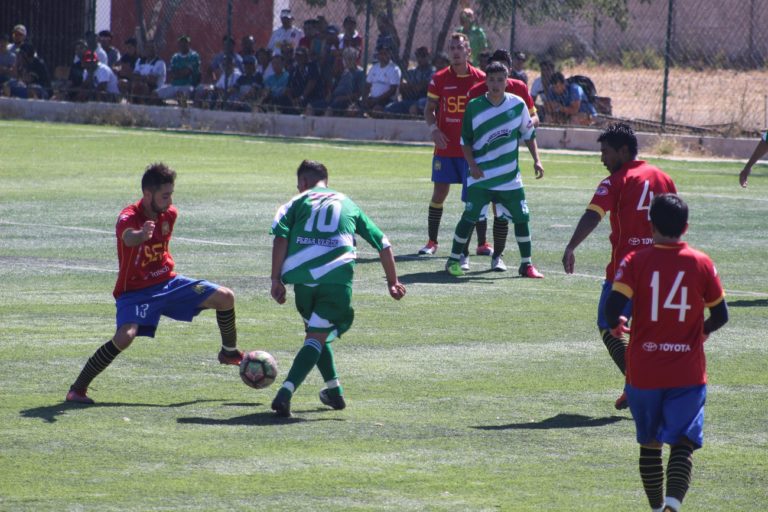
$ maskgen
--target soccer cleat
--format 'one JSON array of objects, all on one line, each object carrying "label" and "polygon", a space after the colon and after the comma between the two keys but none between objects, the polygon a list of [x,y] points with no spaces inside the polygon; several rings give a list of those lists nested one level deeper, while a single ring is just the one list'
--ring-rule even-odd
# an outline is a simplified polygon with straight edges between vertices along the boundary
[{"label": "soccer cleat", "polygon": [[469,256],[467,255],[462,254],[459,261],[460,267],[462,270],[466,272],[470,270]]},{"label": "soccer cleat", "polygon": [[78,389],[70,388],[66,396],[66,401],[71,402],[85,404],[94,404],[95,402],[90,398],[86,395],[87,389]]},{"label": "soccer cleat", "polygon": [[621,396],[617,399],[614,405],[616,410],[622,410],[628,408],[628,402],[627,397],[625,392],[622,392]]},{"label": "soccer cleat", "polygon": [[507,267],[506,265],[501,258],[501,256],[496,256],[498,257],[493,257],[491,263],[491,270],[494,271],[499,272],[503,272],[507,271]]},{"label": "soccer cleat", "polygon": [[325,405],[329,406],[336,410],[343,410],[346,406],[345,398],[341,395],[335,397],[329,396],[327,388],[323,388],[319,394],[320,401]]},{"label": "soccer cleat", "polygon": [[487,242],[483,243],[485,244],[479,245],[477,246],[476,250],[476,254],[479,256],[488,256],[493,254],[493,247]]},{"label": "soccer cleat", "polygon": [[532,264],[528,263],[520,265],[519,272],[520,276],[528,278],[534,278],[538,279],[540,278],[544,278],[544,275],[539,272]]},{"label": "soccer cleat", "polygon": [[459,261],[449,259],[446,263],[445,268],[446,271],[453,276],[457,277],[465,275],[461,267]]},{"label": "soccer cleat", "polygon": [[222,348],[218,354],[218,361],[222,364],[232,365],[239,366],[243,358],[244,354],[242,351],[235,349],[233,353],[227,352]]},{"label": "soccer cleat", "polygon": [[279,392],[272,402],[271,409],[275,412],[277,416],[286,418],[291,417],[290,404],[290,397],[287,399],[283,398]]},{"label": "soccer cleat", "polygon": [[418,252],[419,255],[433,255],[436,253],[438,245],[436,241],[429,240],[427,244],[421,249]]}]

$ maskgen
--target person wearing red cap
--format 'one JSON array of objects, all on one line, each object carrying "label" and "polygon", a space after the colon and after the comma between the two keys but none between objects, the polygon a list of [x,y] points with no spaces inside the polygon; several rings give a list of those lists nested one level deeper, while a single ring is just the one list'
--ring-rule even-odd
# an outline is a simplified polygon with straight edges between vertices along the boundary
[{"label": "person wearing red cap", "polygon": [[86,50],[83,54],[82,61],[84,69],[83,88],[79,99],[82,101],[94,101],[115,102],[119,97],[118,78],[107,64],[101,62],[95,52],[91,50]]}]

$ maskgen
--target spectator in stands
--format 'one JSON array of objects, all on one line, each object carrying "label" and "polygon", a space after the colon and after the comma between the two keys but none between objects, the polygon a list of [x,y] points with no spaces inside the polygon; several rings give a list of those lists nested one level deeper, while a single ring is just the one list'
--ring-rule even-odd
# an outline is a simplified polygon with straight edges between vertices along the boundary
[{"label": "spectator in stands", "polygon": [[324,89],[322,96],[324,97],[330,91],[329,87],[341,73],[344,67],[339,44],[339,28],[333,25],[329,25],[325,31],[325,40],[322,52],[319,56],[314,56],[310,55],[310,58],[315,58],[323,81]]},{"label": "spectator in stands", "polygon": [[559,124],[573,124],[588,125],[597,113],[594,106],[590,103],[584,90],[577,84],[567,82],[563,74],[555,71],[551,78],[544,105],[547,122]]},{"label": "spectator in stands", "polygon": [[433,60],[433,65],[436,71],[438,71],[447,67],[450,65],[450,59],[446,52],[441,51],[436,54]]},{"label": "spectator in stands", "polygon": [[280,15],[282,26],[273,31],[267,47],[274,54],[280,54],[280,44],[284,41],[288,41],[295,48],[299,45],[299,41],[305,36],[302,30],[293,26],[294,18],[290,9],[282,9]]},{"label": "spectator in stands", "polygon": [[488,51],[490,56],[490,48],[487,37],[483,29],[477,25],[474,11],[470,8],[464,8],[460,14],[460,20],[461,26],[456,29],[456,32],[465,34],[469,39],[471,51],[471,64],[484,70],[484,67],[480,61],[480,53]]},{"label": "spectator in stands", "polygon": [[129,38],[124,41],[124,51],[117,63],[112,66],[120,81],[129,82],[132,76],[135,65],[139,57],[137,49],[137,40],[134,38]]},{"label": "spectator in stands", "polygon": [[376,48],[377,54],[377,61],[370,69],[366,78],[366,92],[363,99],[362,104],[364,111],[371,113],[383,112],[385,106],[396,99],[402,73],[400,69],[392,59],[392,52],[390,48],[386,46],[381,46]]},{"label": "spectator in stands", "polygon": [[190,48],[191,40],[190,36],[182,35],[178,40],[178,52],[173,55],[170,64],[170,83],[158,88],[155,94],[161,99],[166,100],[176,97],[184,105],[193,92],[195,87],[200,82],[200,59],[199,54]]},{"label": "spectator in stands", "polygon": [[214,86],[214,88],[207,99],[208,106],[211,108],[218,108],[225,109],[232,107],[232,101],[236,99],[237,87],[237,82],[243,73],[237,67],[234,59],[229,57],[225,59],[223,71]]},{"label": "spectator in stands", "polygon": [[242,73],[242,58],[235,50],[235,39],[226,35],[222,37],[222,51],[214,56],[207,70],[209,75],[210,84],[215,84],[225,72],[225,64],[227,60],[231,60],[236,68]]},{"label": "spectator in stands", "polygon": [[17,55],[16,66],[16,77],[9,80],[4,86],[4,95],[32,99],[49,99],[51,92],[51,83],[48,71],[46,66],[42,59],[37,56],[34,46],[31,43],[25,42],[20,45]]},{"label": "spectator in stands", "polygon": [[280,53],[283,58],[283,66],[285,70],[289,72],[295,65],[295,49],[293,45],[288,41],[284,41],[282,44]]},{"label": "spectator in stands", "polygon": [[95,53],[99,61],[99,62],[109,65],[109,59],[107,54],[101,46],[98,39],[97,34],[93,31],[90,30],[85,32],[85,40],[87,45],[87,49]]},{"label": "spectator in stands", "polygon": [[17,55],[9,49],[10,44],[9,41],[9,37],[4,33],[0,33],[0,87],[12,78],[15,72]]},{"label": "spectator in stands", "polygon": [[246,105],[242,105],[237,109],[244,110],[250,110],[250,106],[247,104],[257,100],[264,85],[262,75],[257,72],[257,64],[254,56],[245,56],[243,59],[244,72],[236,81],[234,90],[230,95],[231,101],[236,101]]},{"label": "spectator in stands", "polygon": [[271,65],[274,73],[264,80],[264,88],[261,103],[266,106],[270,106],[283,108],[289,106],[291,101],[287,93],[289,77],[288,71],[284,69],[283,57],[279,54],[272,56]]},{"label": "spectator in stands", "polygon": [[270,50],[263,47],[256,51],[256,69],[257,73],[261,75],[263,80],[265,80],[274,73],[274,72],[271,66],[271,61],[272,55]]},{"label": "spectator in stands", "polygon": [[344,65],[344,69],[332,85],[330,93],[325,97],[325,115],[343,115],[346,113],[352,113],[354,109],[358,107],[361,98],[365,90],[366,79],[364,70],[358,65],[359,57],[359,52],[357,48],[352,47],[348,47],[341,51]]},{"label": "spectator in stands", "polygon": [[427,47],[423,46],[416,49],[415,54],[417,66],[406,71],[401,82],[400,87],[401,100],[391,103],[385,107],[385,111],[392,114],[418,116],[423,115],[423,109],[426,103],[427,89],[431,78],[435,71],[434,67],[430,62],[430,53]]},{"label": "spectator in stands", "polygon": [[490,62],[490,58],[492,54],[489,50],[483,50],[476,58],[478,63],[477,65],[480,70],[485,69]]},{"label": "spectator in stands", "polygon": [[86,50],[83,55],[82,60],[85,71],[81,93],[81,101],[115,102],[119,99],[119,90],[117,77],[108,65],[100,61],[96,53],[91,50]]},{"label": "spectator in stands", "polygon": [[396,65],[399,65],[399,52],[401,44],[394,22],[389,18],[385,12],[380,12],[377,16],[377,26],[379,33],[375,45],[378,53],[378,48],[385,47],[389,48],[390,56],[390,61],[394,61]]},{"label": "spectator in stands", "polygon": [[535,102],[539,96],[546,93],[546,87],[555,71],[555,66],[553,62],[549,60],[541,60],[539,64],[540,68],[540,76],[535,79],[530,89],[531,96],[532,96]]},{"label": "spectator in stands", "polygon": [[244,65],[247,58],[255,61],[256,57],[255,38],[251,35],[246,35],[241,38],[241,48],[240,55],[243,61],[243,73],[245,73]]},{"label": "spectator in stands", "polygon": [[22,44],[26,42],[27,36],[27,30],[24,25],[18,24],[13,29],[11,35],[11,43],[8,50],[15,54],[18,54],[20,50]]},{"label": "spectator in stands", "polygon": [[136,62],[134,68],[134,72],[131,81],[130,101],[138,104],[155,102],[150,100],[157,98],[156,91],[165,85],[167,71],[165,62],[157,56],[155,41],[147,41],[144,45],[142,55]]},{"label": "spectator in stands", "polygon": [[287,93],[294,108],[299,112],[306,110],[309,105],[309,113],[311,115],[311,105],[322,100],[324,96],[323,82],[317,62],[309,60],[308,51],[305,47],[299,47],[295,52],[296,65],[290,70],[288,89]]},{"label": "spectator in stands", "polygon": [[114,69],[114,67],[121,57],[120,51],[112,45],[112,41],[113,37],[111,31],[107,30],[103,30],[98,33],[99,43],[106,54],[108,59],[108,65]]},{"label": "spectator in stands", "polygon": [[527,58],[526,54],[523,52],[515,52],[512,56],[512,58],[509,77],[515,79],[519,80],[523,82],[528,86],[528,76],[525,70],[525,65]]},{"label": "spectator in stands", "polygon": [[339,48],[343,50],[349,47],[352,47],[358,50],[358,55],[360,55],[362,50],[362,37],[356,29],[357,23],[356,19],[352,16],[346,16],[343,22],[342,28],[343,30],[339,37]]},{"label": "spectator in stands", "polygon": [[67,75],[66,78],[55,77],[53,85],[53,91],[52,100],[71,101],[76,101],[79,99],[85,70],[82,63],[82,58],[87,48],[85,41],[81,39],[76,41],[74,45],[74,56],[72,64],[66,68]]}]

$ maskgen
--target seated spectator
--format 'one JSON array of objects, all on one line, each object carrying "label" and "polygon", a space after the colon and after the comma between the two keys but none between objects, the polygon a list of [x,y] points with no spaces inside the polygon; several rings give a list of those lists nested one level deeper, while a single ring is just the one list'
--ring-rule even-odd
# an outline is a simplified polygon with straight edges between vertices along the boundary
[{"label": "seated spectator", "polygon": [[106,54],[108,59],[108,65],[113,68],[121,58],[120,51],[112,45],[112,33],[108,30],[101,30],[98,34],[99,43]]},{"label": "seated spectator", "polygon": [[242,76],[242,73],[237,67],[233,58],[226,58],[223,65],[224,69],[216,83],[214,85],[212,90],[208,91],[202,99],[202,108],[223,109],[231,107],[237,88],[236,84],[238,79]]},{"label": "seated spectator", "polygon": [[209,74],[209,79],[211,84],[215,84],[224,73],[227,59],[231,59],[238,70],[242,73],[242,58],[235,50],[235,42],[234,38],[225,35],[222,39],[223,48],[221,52],[216,54],[213,58],[207,70]]},{"label": "seated spectator", "polygon": [[183,35],[177,40],[178,48],[178,52],[173,55],[169,66],[170,83],[158,88],[155,93],[159,99],[165,100],[173,98],[177,98],[184,106],[200,80],[200,58],[197,52],[190,48],[191,40],[189,36]]},{"label": "seated spectator", "polygon": [[432,63],[436,71],[442,70],[450,65],[450,59],[446,52],[438,52],[435,56]]},{"label": "seated spectator", "polygon": [[281,46],[281,50],[280,52],[283,59],[283,65],[284,69],[290,73],[290,71],[295,65],[295,49],[291,43],[287,41],[284,41]]},{"label": "seated spectator", "polygon": [[370,69],[366,78],[367,85],[365,94],[362,103],[363,111],[372,112],[382,112],[385,106],[394,100],[396,97],[401,78],[401,73],[400,69],[394,62],[391,57],[391,52],[390,48],[386,46],[376,48],[378,60]]},{"label": "seated spectator", "polygon": [[0,87],[8,81],[14,76],[16,65],[17,55],[9,49],[10,42],[9,41],[9,37],[5,34],[0,32]]},{"label": "seated spectator", "polygon": [[256,62],[255,57],[243,57],[244,72],[236,81],[234,89],[230,94],[230,99],[241,103],[240,110],[252,110],[248,104],[258,99],[262,90],[264,85],[262,76],[256,70]]},{"label": "seated spectator", "polygon": [[549,60],[543,60],[539,63],[540,69],[540,76],[535,79],[530,89],[531,95],[535,102],[539,96],[546,93],[546,87],[555,71],[555,67],[553,62]]},{"label": "seated spectator", "polygon": [[156,91],[165,85],[167,71],[165,62],[157,56],[155,41],[147,41],[144,45],[142,56],[136,62],[131,82],[130,101],[137,104],[146,103],[155,103],[150,98],[157,98]]},{"label": "seated spectator", "polygon": [[299,46],[301,40],[304,36],[304,31],[293,26],[294,20],[291,9],[282,9],[280,13],[281,26],[274,30],[266,47],[274,54],[279,54],[281,51],[281,45],[284,41],[288,41],[294,49]]},{"label": "seated spectator", "polygon": [[420,47],[415,52],[417,66],[406,71],[400,86],[401,101],[392,102],[385,107],[385,111],[389,113],[403,115],[419,116],[423,114],[423,109],[426,104],[427,89],[431,78],[435,71],[435,69],[430,62],[430,55],[428,47]]},{"label": "seated spectator", "polygon": [[8,45],[8,50],[15,54],[18,54],[21,48],[21,45],[26,42],[27,34],[27,30],[24,25],[19,24],[13,27],[11,35],[11,43],[9,47]]},{"label": "seated spectator", "polygon": [[[312,49],[312,44],[316,37],[319,31],[318,26],[318,22],[316,18],[311,18],[304,21],[303,26],[303,34],[296,48],[303,47],[311,51]],[[320,48],[314,49],[319,52]]]},{"label": "seated spectator", "polygon": [[273,55],[271,62],[271,66],[274,73],[264,80],[265,87],[262,92],[260,103],[266,106],[279,107],[287,107],[291,104],[291,100],[287,94],[289,77],[288,71],[284,69],[282,55]]},{"label": "seated spectator", "polygon": [[16,78],[11,79],[6,82],[3,89],[6,96],[10,96],[28,99],[49,99],[51,92],[51,83],[48,71],[46,65],[37,55],[34,47],[31,43],[25,42],[21,44],[17,54],[16,65]]},{"label": "seated spectator", "polygon": [[590,124],[592,119],[597,113],[594,106],[590,103],[584,91],[578,84],[572,83],[568,84],[562,73],[556,71],[551,78],[544,104],[547,122],[558,124],[565,124],[570,123],[584,125]]},{"label": "seated spectator", "polygon": [[137,42],[135,38],[129,38],[124,43],[124,51],[119,60],[112,68],[115,73],[118,77],[118,84],[122,95],[126,97],[130,95],[131,87],[131,81],[133,77],[134,69],[136,63],[139,57],[137,49]]},{"label": "seated spectator", "polygon": [[344,65],[343,71],[333,84],[322,105],[312,105],[315,110],[325,109],[325,116],[338,115],[342,115],[353,112],[359,106],[359,102],[365,89],[365,74],[362,68],[358,65],[359,53],[357,49],[353,47],[347,47],[342,52],[342,57]]},{"label": "seated spectator", "polygon": [[486,68],[490,61],[491,52],[486,50],[481,52],[480,52],[476,59],[477,63],[478,61],[477,67],[482,70]]},{"label": "seated spectator", "polygon": [[346,16],[343,22],[342,32],[339,36],[339,48],[343,50],[349,47],[357,49],[359,55],[361,55],[363,42],[362,37],[356,29],[357,25],[356,19],[352,16]]},{"label": "seated spectator", "polygon": [[82,63],[82,59],[87,47],[85,41],[81,39],[75,42],[74,49],[74,56],[72,64],[66,68],[66,77],[59,78],[55,76],[54,84],[52,84],[53,90],[53,94],[51,99],[63,101],[78,101],[83,82],[84,72],[85,70]]},{"label": "seated spectator", "polygon": [[271,64],[272,55],[270,50],[266,48],[260,48],[256,53],[256,72],[262,76],[262,80],[265,80],[274,73]]},{"label": "seated spectator", "polygon": [[115,102],[119,99],[119,90],[117,77],[109,66],[99,60],[95,52],[87,50],[83,53],[82,62],[85,69],[85,73],[83,79],[83,85],[80,94],[80,101],[86,101]]},{"label": "seated spectator", "polygon": [[95,53],[99,61],[105,64],[109,64],[109,59],[106,53],[102,47],[95,32],[90,30],[86,31],[84,39],[85,39],[87,45],[87,49]]},{"label": "seated spectator", "polygon": [[307,48],[299,47],[295,53],[296,65],[291,69],[287,93],[293,106],[299,112],[307,109],[312,104],[323,100],[324,96],[323,83],[317,63],[309,60]]},{"label": "seated spectator", "polygon": [[[255,39],[252,35],[246,35],[241,38],[241,50],[240,55],[243,60],[243,65],[246,58],[251,58],[255,59],[256,56]],[[244,67],[243,70],[244,73]]]},{"label": "seated spectator", "polygon": [[527,58],[526,54],[522,52],[515,52],[512,56],[510,71],[510,78],[516,79],[521,81],[528,85],[528,76],[525,70],[525,65]]}]

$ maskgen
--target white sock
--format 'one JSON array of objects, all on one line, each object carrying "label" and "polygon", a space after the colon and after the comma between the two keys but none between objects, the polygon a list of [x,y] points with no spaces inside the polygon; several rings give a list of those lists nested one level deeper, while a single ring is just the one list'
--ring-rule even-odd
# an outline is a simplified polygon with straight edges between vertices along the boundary
[{"label": "white sock", "polygon": [[671,507],[675,512],[679,512],[681,508],[682,504],[678,499],[671,497],[665,497],[665,505]]},{"label": "white sock", "polygon": [[332,389],[340,387],[340,383],[339,379],[331,379],[333,380],[326,381],[325,384],[327,389]]},{"label": "white sock", "polygon": [[293,394],[295,390],[295,386],[292,382],[288,381],[285,381],[282,386],[284,388],[285,388]]}]

